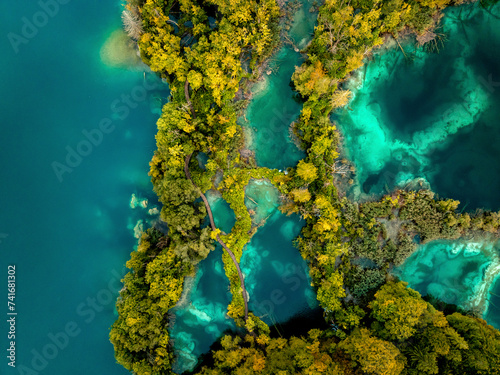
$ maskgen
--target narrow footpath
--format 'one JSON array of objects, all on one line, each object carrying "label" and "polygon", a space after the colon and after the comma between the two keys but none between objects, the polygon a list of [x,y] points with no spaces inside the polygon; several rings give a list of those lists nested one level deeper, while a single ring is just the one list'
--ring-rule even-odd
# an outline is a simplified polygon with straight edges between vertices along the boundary
[{"label": "narrow footpath", "polygon": [[[227,252],[231,258],[237,270],[239,277],[241,286],[245,309],[245,323],[248,318],[248,299],[243,276],[238,262],[234,254],[225,244],[217,233],[216,239]],[[205,206],[207,210],[213,232],[217,230],[213,217],[213,214],[211,208],[207,199],[198,186],[194,182],[191,177],[189,169],[189,163],[192,157],[192,153],[187,155],[185,160],[184,171],[187,179],[191,181],[191,182],[198,192],[204,202]]]}]

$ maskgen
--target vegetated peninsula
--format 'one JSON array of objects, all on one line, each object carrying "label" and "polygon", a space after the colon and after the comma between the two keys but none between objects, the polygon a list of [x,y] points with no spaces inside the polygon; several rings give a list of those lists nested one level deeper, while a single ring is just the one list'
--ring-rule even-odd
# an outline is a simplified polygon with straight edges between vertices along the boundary
[{"label": "vegetated peninsula", "polygon": [[[500,333],[472,311],[465,311],[433,299],[427,300],[388,273],[394,265],[399,265],[416,250],[415,236],[422,241],[499,233],[499,215],[493,212],[458,213],[458,201],[437,199],[430,190],[397,190],[378,200],[360,204],[351,201],[342,194],[344,165],[339,156],[341,136],[329,118],[332,111],[347,104],[352,93],[341,86],[351,73],[362,66],[364,58],[387,37],[415,33],[420,44],[432,41],[444,7],[460,5],[450,0],[351,0],[327,0],[317,10],[313,4],[310,17],[318,17],[313,38],[304,51],[305,60],[290,78],[304,106],[292,128],[294,137],[307,156],[286,172],[257,166],[253,154],[246,149],[244,132],[237,121],[251,99],[250,86],[268,72],[265,65],[280,45],[296,4],[273,0],[129,0],[123,16],[128,34],[137,41],[143,61],[167,81],[172,95],[158,120],[157,149],[151,161],[150,176],[162,205],[161,218],[168,226],[168,234],[151,227],[142,235],[137,250],[132,253],[117,307],[119,315],[110,332],[117,361],[136,375],[170,374],[176,360],[169,331],[174,322],[169,311],[180,301],[185,279],[195,273],[198,265],[219,243],[223,246],[224,271],[233,297],[226,311],[238,328],[222,338],[192,372],[203,374],[500,374]],[[306,263],[325,320],[304,335],[283,336],[250,310],[247,302],[252,299],[239,266],[244,248],[258,229],[245,203],[245,188],[251,179],[267,179],[281,194],[281,211],[302,216],[306,223],[295,243]],[[217,191],[233,210],[236,222],[228,234],[215,225],[206,191]],[[211,225],[204,222],[208,213]]]}]

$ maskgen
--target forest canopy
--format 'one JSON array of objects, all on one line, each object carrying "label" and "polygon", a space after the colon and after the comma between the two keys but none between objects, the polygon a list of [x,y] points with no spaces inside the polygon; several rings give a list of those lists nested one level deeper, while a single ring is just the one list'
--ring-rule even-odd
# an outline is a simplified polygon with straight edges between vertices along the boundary
[{"label": "forest canopy", "polygon": [[[244,151],[244,135],[238,120],[248,103],[250,85],[259,79],[270,56],[280,45],[283,20],[293,7],[274,0],[129,0],[123,16],[126,32],[137,42],[142,60],[168,83],[171,95],[157,123],[156,150],[149,166],[154,189],[162,204],[161,219],[169,226],[166,233],[152,227],[144,233],[126,265],[129,269],[116,307],[119,315],[110,332],[117,361],[136,375],[171,374],[175,357],[169,331],[173,323],[169,311],[181,299],[185,277],[195,274],[197,265],[214,249],[215,239],[222,239],[234,255],[234,261],[226,251],[222,256],[233,299],[228,307],[228,315],[240,327],[238,332],[221,338],[195,372],[201,374],[410,374],[500,374],[500,333],[472,312],[443,313],[402,282],[392,278],[387,270],[402,263],[416,249],[415,236],[424,242],[440,238],[453,238],[477,232],[499,233],[500,215],[491,212],[457,213],[458,201],[437,199],[431,191],[394,191],[379,200],[360,204],[343,197],[338,188],[339,176],[351,167],[339,156],[340,134],[329,118],[332,111],[347,104],[352,94],[341,87],[344,80],[364,63],[365,58],[390,35],[395,38],[407,32],[422,36],[431,35],[444,7],[459,3],[448,0],[326,0],[318,10],[318,21],[312,40],[303,52],[305,59],[290,79],[304,107],[291,128],[306,157],[286,172],[257,167],[255,158]],[[306,223],[295,243],[306,262],[328,329],[313,329],[303,336],[278,337],[256,314],[246,314],[236,262],[240,260],[245,246],[257,230],[245,204],[245,188],[251,178],[267,178],[282,194],[282,212],[300,214]],[[217,190],[235,212],[236,222],[230,234],[204,224],[208,208],[199,198],[210,189]],[[204,168],[190,156],[202,153],[208,157]],[[389,234],[386,223],[397,222],[399,230]],[[372,266],[366,267],[353,262],[363,258]]]}]

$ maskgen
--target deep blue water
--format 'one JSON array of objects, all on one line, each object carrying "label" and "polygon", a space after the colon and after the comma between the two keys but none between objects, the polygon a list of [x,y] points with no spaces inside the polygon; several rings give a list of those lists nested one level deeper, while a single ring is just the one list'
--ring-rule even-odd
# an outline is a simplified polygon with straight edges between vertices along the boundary
[{"label": "deep blue water", "polygon": [[[15,264],[17,285],[16,370],[8,367],[4,355],[0,363],[0,374],[14,374],[24,365],[42,374],[127,374],[115,361],[108,337],[108,330],[115,319],[114,306],[125,262],[137,241],[128,227],[146,213],[137,207],[134,211],[129,207],[130,195],[135,193],[154,201],[147,172],[149,160],[155,148],[154,137],[157,116],[158,97],[166,98],[166,88],[150,73],[106,66],[100,59],[100,49],[112,31],[120,27],[120,6],[118,1],[70,1],[59,8],[27,43],[19,45],[17,54],[9,41],[8,32],[22,35],[23,17],[32,20],[34,15],[39,26],[45,22],[38,2],[22,0],[0,3],[0,65],[0,106],[2,134],[0,141],[0,178],[2,189],[0,199],[0,276],[7,280],[7,264]],[[72,160],[71,172],[64,172],[58,178],[52,165],[55,161],[64,164],[68,149],[78,150],[84,157]],[[106,118],[111,120],[102,139],[94,132],[94,145],[88,143],[82,131],[93,131]],[[61,346],[55,353],[50,337],[67,329],[77,331],[76,336],[60,342]],[[7,324],[2,317],[0,341],[2,352],[7,348]],[[1,314],[6,314],[6,282],[2,295]],[[155,89],[144,90],[144,81],[157,84]],[[122,94],[135,96],[125,106]],[[113,115],[111,106],[122,107],[122,112]],[[49,358],[32,362],[39,352]]]}]

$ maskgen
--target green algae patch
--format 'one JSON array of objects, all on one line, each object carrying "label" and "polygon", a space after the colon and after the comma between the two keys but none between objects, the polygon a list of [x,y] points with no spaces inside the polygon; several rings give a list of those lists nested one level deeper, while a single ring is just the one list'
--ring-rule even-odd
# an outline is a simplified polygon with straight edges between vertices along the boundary
[{"label": "green algae patch", "polygon": [[136,67],[142,63],[137,51],[135,44],[121,28],[120,29],[113,31],[106,40],[101,48],[100,53],[101,61],[105,64],[111,67],[126,68]]}]

